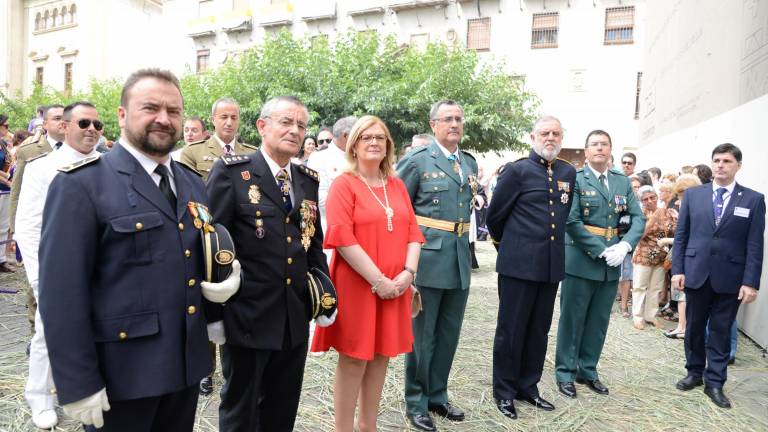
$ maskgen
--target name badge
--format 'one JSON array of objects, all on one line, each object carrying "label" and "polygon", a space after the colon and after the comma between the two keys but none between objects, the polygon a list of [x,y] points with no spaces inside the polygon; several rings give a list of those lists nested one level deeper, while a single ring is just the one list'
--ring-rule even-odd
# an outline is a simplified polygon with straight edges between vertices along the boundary
[{"label": "name badge", "polygon": [[750,211],[748,208],[739,207],[735,207],[734,211],[734,215],[737,216],[747,218],[749,217]]}]

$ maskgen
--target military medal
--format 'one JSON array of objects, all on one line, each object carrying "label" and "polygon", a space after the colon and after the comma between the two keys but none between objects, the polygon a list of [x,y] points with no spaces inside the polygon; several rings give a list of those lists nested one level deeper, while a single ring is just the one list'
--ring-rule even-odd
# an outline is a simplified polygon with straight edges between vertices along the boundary
[{"label": "military medal", "polygon": [[553,176],[553,172],[551,163],[549,163],[547,167],[547,173],[549,177],[551,177]]},{"label": "military medal", "polygon": [[301,238],[301,243],[307,252],[311,243],[311,239],[315,233],[315,226],[317,219],[318,207],[316,201],[306,200],[302,200],[299,211],[300,218]]},{"label": "military medal", "polygon": [[615,212],[618,213],[622,212],[622,211],[626,210],[627,206],[626,203],[627,205],[626,197],[621,195],[616,195],[615,194],[614,199],[616,205],[615,208]]},{"label": "military medal", "polygon": [[558,190],[563,192],[561,195],[561,200],[562,204],[567,205],[569,198],[568,194],[570,191],[570,184],[567,182],[561,181],[557,181]]},{"label": "military medal", "polygon": [[258,204],[260,201],[261,197],[261,193],[257,185],[251,185],[249,186],[248,195],[251,204]]},{"label": "military medal", "polygon": [[193,223],[196,229],[202,229],[206,224],[205,222],[210,222],[210,216],[207,212],[207,207],[199,203],[194,202],[190,201],[187,205],[188,211],[192,215],[193,219]]},{"label": "military medal", "polygon": [[432,178],[434,179],[438,178],[438,174],[436,173],[432,173]]},{"label": "military medal", "polygon": [[263,227],[263,220],[258,218],[255,221],[256,228],[255,233],[257,238],[260,238],[258,239],[264,238],[265,234],[265,230]]},{"label": "military medal", "polygon": [[567,204],[569,200],[568,194],[567,192],[563,192],[561,195],[561,203],[565,205],[567,205]]},{"label": "military medal", "polygon": [[467,179],[471,189],[473,197],[477,195],[479,186],[477,180],[476,176],[473,174],[467,176]]},{"label": "military medal", "polygon": [[241,174],[242,179],[245,181],[251,180],[250,179],[250,172],[248,171],[242,171]]}]

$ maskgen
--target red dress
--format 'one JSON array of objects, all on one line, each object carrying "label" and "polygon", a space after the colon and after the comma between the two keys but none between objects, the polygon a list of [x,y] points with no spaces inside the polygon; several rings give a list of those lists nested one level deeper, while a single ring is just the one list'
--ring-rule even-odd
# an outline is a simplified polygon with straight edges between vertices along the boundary
[{"label": "red dress", "polygon": [[[393,210],[393,232],[387,232],[387,219],[384,209],[361,179],[349,173],[338,176],[331,186],[326,203],[328,226],[323,248],[334,249],[338,247],[359,244],[387,278],[393,278],[404,270],[408,242],[424,242],[424,238],[417,224],[411,202],[404,183],[397,177],[389,176],[387,180],[387,192],[390,206]],[[375,354],[391,357],[411,351],[413,341],[410,290],[395,299],[383,300],[376,294],[371,292],[371,285],[362,277],[334,250],[330,267],[331,277],[337,290],[338,313],[334,324],[326,328],[316,327],[311,351],[326,351],[331,347],[350,357],[365,360],[372,360]],[[385,204],[384,187],[371,188],[381,202]]]}]

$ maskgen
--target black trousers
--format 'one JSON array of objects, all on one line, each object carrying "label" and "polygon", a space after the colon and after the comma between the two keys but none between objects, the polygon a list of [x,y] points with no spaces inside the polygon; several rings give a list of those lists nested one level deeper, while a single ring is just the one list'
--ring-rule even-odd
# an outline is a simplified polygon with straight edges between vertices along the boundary
[{"label": "black trousers", "polygon": [[222,370],[225,380],[221,393],[221,403],[219,409],[219,427],[221,432],[251,432],[256,431],[271,432],[292,431],[299,403],[308,343],[306,341],[297,347],[274,351],[239,347],[226,344],[222,346]]},{"label": "black trousers", "polygon": [[104,419],[104,427],[99,429],[92,426],[85,427],[85,431],[122,432],[192,432],[199,393],[197,384],[180,391],[159,396],[123,401],[109,401],[111,409],[103,413]]},{"label": "black trousers", "polygon": [[[684,343],[688,375],[699,377],[703,376],[706,386],[716,388],[722,388],[727,378],[727,363],[730,358],[731,342],[731,329],[740,305],[737,294],[719,294],[713,291],[708,279],[699,289],[685,288],[687,306],[686,315],[687,320]],[[709,339],[706,338],[707,323],[709,323]]]},{"label": "black trousers", "polygon": [[537,385],[541,378],[547,348],[548,334],[551,326],[552,316],[558,283],[528,281],[499,275],[498,282],[499,308],[493,351],[493,394],[496,399],[514,399],[517,395],[534,397],[539,396]]}]

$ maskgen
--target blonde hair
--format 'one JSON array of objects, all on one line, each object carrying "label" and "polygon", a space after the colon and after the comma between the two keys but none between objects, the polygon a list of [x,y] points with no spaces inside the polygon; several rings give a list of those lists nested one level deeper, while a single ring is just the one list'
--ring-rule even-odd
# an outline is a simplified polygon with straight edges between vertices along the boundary
[{"label": "blonde hair", "polygon": [[697,175],[691,174],[683,174],[678,177],[676,182],[674,186],[674,193],[678,198],[682,198],[683,193],[688,189],[692,187],[698,186],[702,184],[700,180]]},{"label": "blonde hair", "polygon": [[362,133],[366,130],[376,125],[381,126],[386,137],[386,153],[384,159],[380,162],[379,169],[380,173],[385,177],[396,174],[393,168],[395,157],[394,143],[389,130],[386,125],[379,117],[371,115],[365,115],[356,121],[350,130],[345,151],[347,163],[346,172],[354,174],[358,174],[358,161],[354,152],[354,147],[356,143],[360,141]]}]

